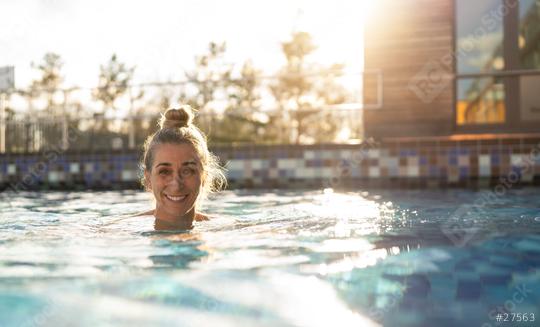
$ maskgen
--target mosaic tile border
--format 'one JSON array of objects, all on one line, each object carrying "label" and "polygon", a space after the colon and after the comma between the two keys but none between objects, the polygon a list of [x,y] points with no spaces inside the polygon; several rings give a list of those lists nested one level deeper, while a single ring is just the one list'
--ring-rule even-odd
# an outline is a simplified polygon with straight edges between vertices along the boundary
[{"label": "mosaic tile border", "polygon": [[[212,152],[218,155],[227,168],[227,177],[232,188],[243,187],[271,188],[276,187],[333,187],[337,188],[372,187],[441,187],[464,186],[488,186],[501,183],[540,185],[540,134],[534,136],[461,141],[420,139],[416,140],[391,140],[378,143],[373,142],[356,145],[280,145],[264,146],[258,145],[215,147]],[[64,153],[52,157],[45,154],[21,155],[0,155],[0,187],[16,189],[55,188],[139,188],[139,151],[128,152],[83,154],[79,153]]]}]

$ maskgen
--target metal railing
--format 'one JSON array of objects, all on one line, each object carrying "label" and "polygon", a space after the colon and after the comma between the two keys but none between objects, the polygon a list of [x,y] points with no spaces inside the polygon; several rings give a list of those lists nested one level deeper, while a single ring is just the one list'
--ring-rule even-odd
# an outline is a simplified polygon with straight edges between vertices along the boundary
[{"label": "metal railing", "polygon": [[[0,153],[33,153],[52,146],[84,151],[136,149],[144,143],[145,138],[156,130],[159,113],[168,107],[173,107],[182,102],[182,95],[190,92],[190,82],[174,82],[147,83],[128,86],[127,92],[117,99],[115,109],[107,111],[92,95],[93,89],[80,87],[56,90],[48,97],[34,98],[23,90],[10,90],[0,95]],[[287,110],[261,106],[255,110],[244,105],[244,109],[225,110],[218,108],[205,108],[198,113],[197,124],[209,137],[210,143],[219,144],[235,142],[268,143],[295,143],[290,135],[292,129],[296,128],[292,122],[289,126],[284,125],[280,128],[273,126],[269,119],[281,116],[282,121],[293,120],[299,117],[309,117],[307,123],[330,122],[336,125],[340,135],[328,135],[324,142],[345,142],[363,137],[363,109],[377,109],[383,106],[383,76],[381,70],[372,70],[356,74],[338,77],[337,82],[347,83],[338,78],[348,78],[348,82],[358,83],[355,96],[346,98],[341,103],[325,104]],[[227,123],[247,129],[243,132],[254,136],[237,139],[219,134],[224,126],[231,128]],[[368,79],[371,86],[369,90],[374,93],[368,96],[372,103],[362,103],[362,82]],[[275,77],[264,77],[259,90],[268,97],[271,83]],[[45,103],[52,98],[56,99],[52,105]],[[274,129],[272,137],[268,137],[270,128]],[[253,121],[254,114],[258,116],[259,121]],[[48,90],[40,90],[47,94]]]}]

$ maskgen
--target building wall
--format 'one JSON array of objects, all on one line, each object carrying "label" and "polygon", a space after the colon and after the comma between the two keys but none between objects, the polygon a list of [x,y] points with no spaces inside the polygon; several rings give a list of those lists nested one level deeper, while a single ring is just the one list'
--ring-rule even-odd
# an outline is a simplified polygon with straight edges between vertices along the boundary
[{"label": "building wall", "polygon": [[[453,74],[454,70],[454,61],[452,57],[453,44],[454,5],[452,0],[377,0],[374,12],[367,23],[365,31],[365,70],[380,69],[383,77],[383,108],[365,110],[364,117],[366,136],[376,138],[408,136],[435,136],[450,135],[454,129],[454,112],[453,108],[454,90]],[[367,104],[376,102],[376,84],[366,76],[364,83],[364,99]]]}]

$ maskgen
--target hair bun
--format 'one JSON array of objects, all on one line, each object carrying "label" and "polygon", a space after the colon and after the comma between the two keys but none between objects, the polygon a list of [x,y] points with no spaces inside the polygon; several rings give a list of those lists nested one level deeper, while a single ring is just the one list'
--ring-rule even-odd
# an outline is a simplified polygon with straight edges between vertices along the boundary
[{"label": "hair bun", "polygon": [[192,123],[193,117],[193,111],[189,105],[184,105],[177,109],[168,109],[162,116],[160,121],[160,125],[161,129],[186,127]]}]

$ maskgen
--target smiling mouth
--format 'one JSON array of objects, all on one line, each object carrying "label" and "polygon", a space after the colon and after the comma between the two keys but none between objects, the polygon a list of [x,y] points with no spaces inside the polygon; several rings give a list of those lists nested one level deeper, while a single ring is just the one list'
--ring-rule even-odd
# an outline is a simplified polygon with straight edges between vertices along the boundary
[{"label": "smiling mouth", "polygon": [[165,197],[171,201],[175,202],[179,202],[183,201],[186,197],[187,199],[187,195],[175,196],[173,196],[165,194]]}]

